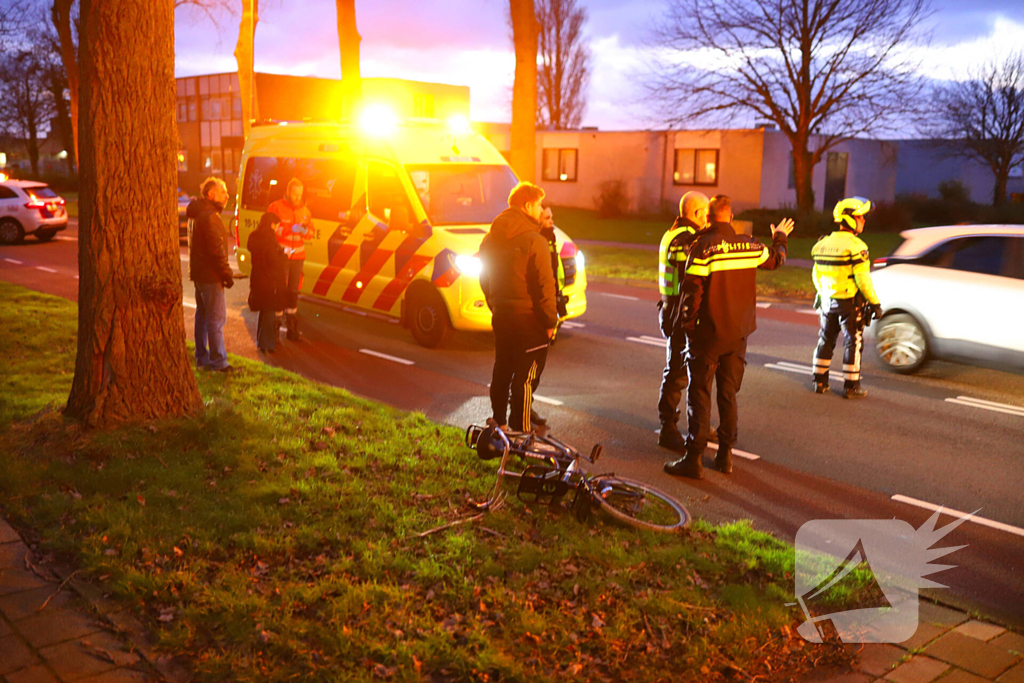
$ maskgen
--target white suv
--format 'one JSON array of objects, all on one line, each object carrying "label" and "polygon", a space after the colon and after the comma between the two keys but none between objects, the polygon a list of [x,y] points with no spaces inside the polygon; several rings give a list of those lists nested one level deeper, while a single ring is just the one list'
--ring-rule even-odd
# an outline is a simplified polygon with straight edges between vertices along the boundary
[{"label": "white suv", "polygon": [[26,235],[32,234],[41,242],[49,241],[60,231],[66,229],[68,220],[64,199],[60,198],[52,189],[45,184],[35,181],[7,180],[0,183],[0,244],[15,244],[21,242]]},{"label": "white suv", "polygon": [[905,240],[890,256],[876,260],[872,278],[885,314],[873,329],[876,349],[884,365],[895,372],[912,373],[919,369],[929,357],[990,364],[1006,368],[1024,368],[1024,226],[994,225],[975,225],[925,228],[906,231],[900,234]]}]

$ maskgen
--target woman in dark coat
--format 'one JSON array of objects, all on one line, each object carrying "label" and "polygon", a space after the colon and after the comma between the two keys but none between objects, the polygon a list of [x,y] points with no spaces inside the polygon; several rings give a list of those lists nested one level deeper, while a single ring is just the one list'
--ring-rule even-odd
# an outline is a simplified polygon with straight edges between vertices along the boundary
[{"label": "woman in dark coat", "polygon": [[274,353],[279,338],[279,323],[276,313],[284,309],[286,290],[286,257],[277,240],[276,232],[280,219],[275,214],[267,212],[262,215],[257,228],[248,238],[247,245],[251,259],[250,292],[248,302],[250,310],[258,312],[257,333],[257,347],[260,352]]}]

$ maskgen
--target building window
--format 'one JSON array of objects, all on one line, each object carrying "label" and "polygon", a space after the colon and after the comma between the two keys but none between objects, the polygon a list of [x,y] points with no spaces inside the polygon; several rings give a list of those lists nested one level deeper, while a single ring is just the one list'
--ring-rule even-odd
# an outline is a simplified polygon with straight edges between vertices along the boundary
[{"label": "building window", "polygon": [[182,122],[187,121],[187,117],[188,107],[186,101],[183,99],[179,99],[177,105],[177,121]]},{"label": "building window", "polygon": [[190,97],[188,100],[188,121],[197,121],[197,108],[196,101],[194,97]]},{"label": "building window", "polygon": [[573,182],[577,181],[578,161],[578,149],[543,149],[543,171],[542,176],[544,180],[568,182]]},{"label": "building window", "polygon": [[716,186],[718,179],[718,167],[719,149],[676,149],[675,152],[673,180],[675,185],[697,185]]}]

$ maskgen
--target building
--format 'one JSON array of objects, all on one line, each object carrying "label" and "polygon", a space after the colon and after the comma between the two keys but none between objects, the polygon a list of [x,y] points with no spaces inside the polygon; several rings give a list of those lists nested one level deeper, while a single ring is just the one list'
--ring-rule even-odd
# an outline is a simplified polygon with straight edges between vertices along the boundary
[{"label": "building", "polygon": [[[233,72],[176,78],[177,97],[176,118],[179,135],[178,168],[178,186],[191,194],[196,194],[203,179],[212,175],[224,178],[230,192],[234,192],[244,143],[241,101],[237,73]],[[338,119],[341,107],[341,80],[262,73],[255,73],[256,117],[262,119],[293,121],[308,119]],[[421,118],[447,118],[456,114],[469,116],[469,87],[386,78],[363,78],[362,83],[364,101],[388,103],[399,116]]]},{"label": "building", "polygon": [[[933,198],[939,196],[938,186],[945,181],[960,181],[967,190],[971,201],[981,204],[992,204],[995,187],[995,177],[988,165],[977,160],[951,154],[951,148],[942,140],[901,140],[896,143],[899,149],[896,195],[924,195]],[[1008,200],[1024,193],[1024,166],[1019,165],[1011,169],[1007,187]]]}]

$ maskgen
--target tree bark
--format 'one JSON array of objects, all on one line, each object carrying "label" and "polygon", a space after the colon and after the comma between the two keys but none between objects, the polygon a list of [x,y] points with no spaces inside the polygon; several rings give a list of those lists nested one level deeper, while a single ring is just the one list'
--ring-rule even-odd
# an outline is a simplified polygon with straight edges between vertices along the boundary
[{"label": "tree bark", "polygon": [[128,421],[194,414],[201,410],[202,403],[186,351],[177,224],[175,208],[177,132],[175,123],[174,30],[173,0],[83,0],[80,47],[81,97],[79,264],[79,329],[75,374],[65,413],[91,427],[105,427]]},{"label": "tree bark", "polygon": [[1000,168],[995,171],[995,183],[993,197],[993,206],[999,206],[1005,204],[1006,200],[1009,171],[1009,166]]},{"label": "tree bark", "polygon": [[59,36],[62,60],[66,71],[70,100],[70,114],[74,149],[70,151],[76,161],[78,160],[79,116],[79,80],[78,61],[71,28],[71,12],[73,0],[54,0],[51,11],[53,22]]},{"label": "tree bark", "polygon": [[534,0],[510,0],[510,7],[516,62],[513,89],[510,164],[521,180],[535,181],[536,151],[537,81],[537,56],[539,27],[535,13]]},{"label": "tree bark", "polygon": [[342,83],[342,101],[340,114],[343,118],[353,116],[357,110],[362,97],[360,61],[360,51],[361,37],[357,30],[355,7],[355,0],[336,0],[336,7]]},{"label": "tree bark", "polygon": [[815,207],[813,187],[813,170],[815,163],[814,154],[807,150],[807,141],[792,140],[792,153],[798,215],[806,217],[811,215]]},{"label": "tree bark", "polygon": [[258,120],[259,116],[254,69],[254,35],[258,20],[258,0],[241,0],[242,12],[238,39],[234,53],[238,69],[239,86],[242,105],[243,135],[248,138],[252,121]]}]

